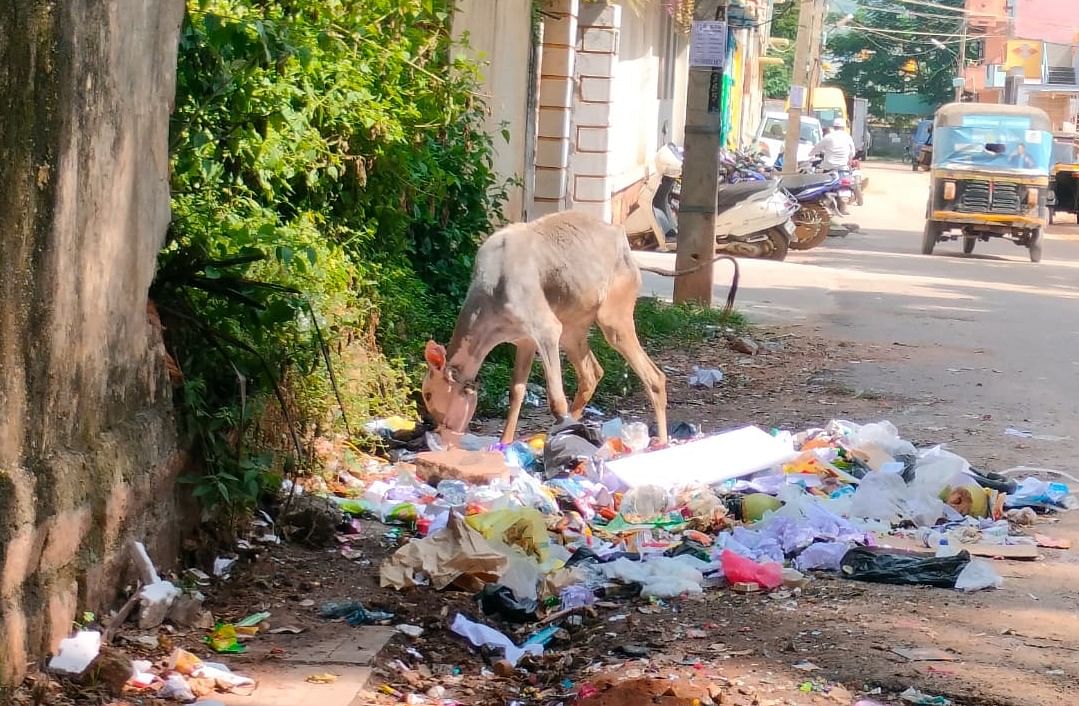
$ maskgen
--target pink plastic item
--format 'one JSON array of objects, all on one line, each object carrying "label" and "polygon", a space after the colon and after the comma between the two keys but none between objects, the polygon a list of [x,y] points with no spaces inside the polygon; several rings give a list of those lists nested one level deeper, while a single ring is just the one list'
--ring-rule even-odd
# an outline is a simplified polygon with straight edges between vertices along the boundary
[{"label": "pink plastic item", "polygon": [[728,584],[743,583],[756,583],[765,589],[770,590],[776,588],[782,584],[782,566],[777,563],[758,563],[728,549],[723,551],[721,558],[722,569]]}]

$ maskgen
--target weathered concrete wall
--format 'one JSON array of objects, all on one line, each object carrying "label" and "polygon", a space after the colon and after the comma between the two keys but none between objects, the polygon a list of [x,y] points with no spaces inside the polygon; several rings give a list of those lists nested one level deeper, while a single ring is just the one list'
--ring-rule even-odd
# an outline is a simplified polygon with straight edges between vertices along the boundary
[{"label": "weathered concrete wall", "polygon": [[167,143],[182,0],[0,0],[0,682],[11,679],[68,633],[78,609],[97,609],[113,598],[127,567],[124,546],[130,535],[148,540],[153,557],[163,560],[178,555],[175,487],[178,459],[159,332],[147,322],[147,293],[168,223]]}]

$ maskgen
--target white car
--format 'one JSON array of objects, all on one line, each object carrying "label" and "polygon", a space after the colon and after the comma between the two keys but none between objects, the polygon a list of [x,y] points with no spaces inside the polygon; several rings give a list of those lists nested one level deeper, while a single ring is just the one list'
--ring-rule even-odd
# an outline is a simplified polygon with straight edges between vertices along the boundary
[{"label": "white car", "polygon": [[[787,128],[789,120],[787,113],[781,112],[769,112],[764,114],[756,135],[757,147],[761,154],[762,159],[767,166],[772,167],[778,157],[784,151]],[[817,118],[804,115],[801,119],[801,128],[799,137],[798,156],[799,163],[809,160],[811,148],[823,138],[821,123]]]}]

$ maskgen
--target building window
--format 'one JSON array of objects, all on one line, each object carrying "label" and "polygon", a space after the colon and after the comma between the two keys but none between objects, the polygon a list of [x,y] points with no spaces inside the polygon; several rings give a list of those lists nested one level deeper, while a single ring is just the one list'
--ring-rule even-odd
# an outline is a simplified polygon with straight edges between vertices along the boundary
[{"label": "building window", "polygon": [[659,7],[660,16],[659,29],[660,35],[658,44],[659,48],[658,65],[657,98],[661,100],[670,100],[674,99],[675,76],[677,53],[677,39],[675,34],[673,19],[664,7]]}]

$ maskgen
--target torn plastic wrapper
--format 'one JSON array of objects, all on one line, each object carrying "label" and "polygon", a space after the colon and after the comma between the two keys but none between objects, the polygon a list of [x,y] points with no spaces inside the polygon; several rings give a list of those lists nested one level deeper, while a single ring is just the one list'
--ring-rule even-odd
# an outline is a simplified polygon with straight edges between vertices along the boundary
[{"label": "torn plastic wrapper", "polygon": [[535,643],[519,647],[508,637],[496,630],[485,625],[471,621],[461,614],[457,614],[451,626],[451,631],[469,640],[470,643],[477,647],[486,646],[503,649],[505,658],[514,667],[524,654],[538,656],[543,654],[543,646]]}]

